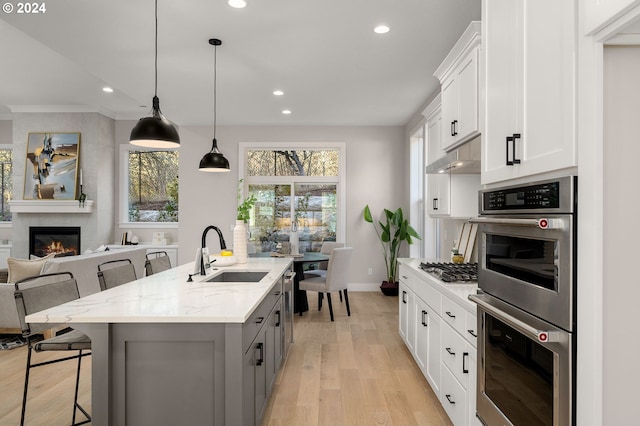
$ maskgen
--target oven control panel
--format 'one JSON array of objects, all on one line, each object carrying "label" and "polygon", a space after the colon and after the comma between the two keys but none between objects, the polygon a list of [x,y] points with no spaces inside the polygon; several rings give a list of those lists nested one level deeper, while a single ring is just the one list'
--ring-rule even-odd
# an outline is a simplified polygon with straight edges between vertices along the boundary
[{"label": "oven control panel", "polygon": [[493,211],[510,210],[531,210],[540,209],[559,208],[560,190],[560,186],[558,182],[549,182],[535,185],[488,191],[482,193],[482,204],[483,210]]}]

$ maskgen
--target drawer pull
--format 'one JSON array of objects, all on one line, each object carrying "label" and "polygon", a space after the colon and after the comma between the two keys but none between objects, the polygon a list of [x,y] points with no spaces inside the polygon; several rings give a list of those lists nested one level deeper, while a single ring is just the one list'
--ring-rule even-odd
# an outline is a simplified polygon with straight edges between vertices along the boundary
[{"label": "drawer pull", "polygon": [[450,355],[455,356],[455,352],[453,352],[452,353],[451,348],[448,347],[444,349],[450,354]]},{"label": "drawer pull", "polygon": [[276,295],[276,297],[281,295],[281,292],[280,291],[276,291],[274,294],[275,297]]},{"label": "drawer pull", "polygon": [[260,366],[263,364],[264,360],[264,344],[261,342],[257,344],[257,348],[259,351],[259,357],[256,361],[256,365],[259,366]]},{"label": "drawer pull", "polygon": [[422,310],[422,322],[421,322],[424,327],[428,326],[428,323],[427,325],[425,317],[428,313],[424,310]]},{"label": "drawer pull", "polygon": [[258,317],[255,323],[257,324],[261,324],[263,322],[265,318],[263,317]]},{"label": "drawer pull", "polygon": [[454,402],[451,398],[451,396],[452,395],[449,394],[445,395],[445,396],[449,403],[455,405],[455,400]]},{"label": "drawer pull", "polygon": [[469,372],[468,367],[466,367],[466,364],[465,359],[468,358],[469,354],[468,352],[464,352],[463,354],[462,365],[462,369],[463,373],[468,374]]},{"label": "drawer pull", "polygon": [[470,334],[475,338],[477,338],[477,335],[473,329],[468,329],[470,330],[467,330],[469,334]]},{"label": "drawer pull", "polygon": [[281,312],[282,311],[278,310],[274,313],[277,315],[277,320],[275,324],[276,327],[279,327],[281,322]]},{"label": "drawer pull", "polygon": [[406,298],[406,293],[407,295],[406,291],[401,292],[403,293],[402,296],[402,302],[406,304],[407,303]]},{"label": "drawer pull", "polygon": [[451,311],[446,311],[445,313],[451,318],[455,318],[457,317],[450,312]]}]

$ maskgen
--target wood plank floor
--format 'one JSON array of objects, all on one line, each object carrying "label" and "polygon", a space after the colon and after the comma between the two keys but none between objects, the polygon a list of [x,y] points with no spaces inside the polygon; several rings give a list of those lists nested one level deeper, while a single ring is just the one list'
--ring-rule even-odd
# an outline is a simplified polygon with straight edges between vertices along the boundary
[{"label": "wood plank floor", "polygon": [[[377,293],[350,293],[352,316],[347,318],[344,306],[334,297],[335,322],[330,322],[327,306],[318,313],[315,293],[309,293],[310,311],[301,317],[296,315],[294,332],[295,342],[292,346],[285,366],[277,377],[274,391],[266,409],[263,426],[278,425],[452,425],[398,334],[398,297],[387,297]],[[26,425],[69,425],[71,420],[75,362],[65,362],[32,370],[26,421]],[[26,358],[26,347],[0,351],[0,426],[18,425]],[[90,370],[91,358],[83,358],[79,402],[90,411]],[[52,356],[48,354],[35,354],[41,359]]]}]

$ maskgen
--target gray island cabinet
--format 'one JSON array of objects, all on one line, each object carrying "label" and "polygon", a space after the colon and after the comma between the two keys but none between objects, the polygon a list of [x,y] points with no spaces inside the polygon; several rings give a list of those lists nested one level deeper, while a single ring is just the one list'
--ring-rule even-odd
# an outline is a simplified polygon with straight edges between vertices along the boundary
[{"label": "gray island cabinet", "polygon": [[[154,275],[32,315],[27,319],[33,322],[65,323],[88,334],[92,340],[92,425],[172,425],[181,424],[214,425],[259,425],[276,376],[286,357],[291,335],[293,315],[291,280],[288,275],[291,268],[291,258],[249,259],[249,263],[220,268],[208,277],[193,276],[194,282],[187,282],[188,274],[193,272],[193,263],[185,265]],[[208,281],[228,272],[266,272],[265,276],[256,282],[226,281]]]}]

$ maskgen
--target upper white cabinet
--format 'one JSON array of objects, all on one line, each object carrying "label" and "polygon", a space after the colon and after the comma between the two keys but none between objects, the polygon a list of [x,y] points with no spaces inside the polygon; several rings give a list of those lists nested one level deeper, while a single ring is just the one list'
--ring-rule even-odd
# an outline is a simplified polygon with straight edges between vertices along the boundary
[{"label": "upper white cabinet", "polygon": [[430,163],[444,156],[446,152],[443,148],[442,143],[442,124],[441,101],[441,95],[439,94],[421,114],[426,118],[426,134],[427,156],[427,162]]},{"label": "upper white cabinet", "polygon": [[640,4],[640,0],[581,0],[581,8],[585,9],[584,17],[585,21],[583,26],[585,35],[599,29],[632,7]]},{"label": "upper white cabinet", "polygon": [[485,73],[484,122],[482,128],[482,183],[486,184],[576,166],[576,16],[574,0],[484,0],[482,11],[483,50],[485,62]]},{"label": "upper white cabinet", "polygon": [[480,35],[480,22],[472,22],[433,75],[441,81],[442,137],[442,150],[448,151],[475,136],[479,133],[478,99],[479,65],[479,53],[481,40]]}]

